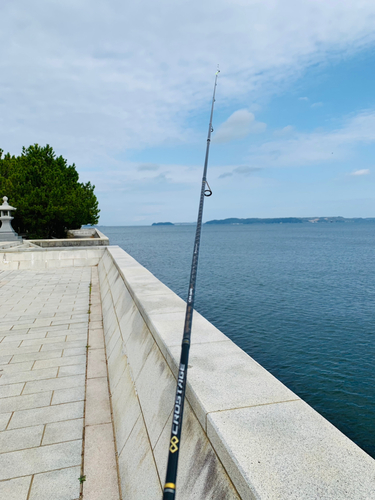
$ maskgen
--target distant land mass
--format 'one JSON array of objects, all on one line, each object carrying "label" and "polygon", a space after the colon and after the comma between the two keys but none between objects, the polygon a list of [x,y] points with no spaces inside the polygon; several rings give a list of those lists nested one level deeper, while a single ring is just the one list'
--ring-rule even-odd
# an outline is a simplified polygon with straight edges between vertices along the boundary
[{"label": "distant land mass", "polygon": [[169,226],[173,226],[174,224],[170,222],[156,222],[158,223],[153,223],[152,226],[167,226],[165,225]]},{"label": "distant land mass", "polygon": [[219,220],[214,220],[208,221],[204,224],[223,224],[232,225],[255,224],[268,224],[297,223],[362,223],[375,222],[375,218],[346,218],[338,216],[339,217],[311,217],[299,218],[295,217],[277,218],[248,218],[244,219],[240,218],[231,218]]}]

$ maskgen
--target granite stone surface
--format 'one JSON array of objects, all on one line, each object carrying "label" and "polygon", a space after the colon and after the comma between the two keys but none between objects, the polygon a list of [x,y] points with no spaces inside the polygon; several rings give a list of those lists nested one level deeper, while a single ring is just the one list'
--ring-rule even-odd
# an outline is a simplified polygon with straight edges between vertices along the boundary
[{"label": "granite stone surface", "polygon": [[[89,258],[86,250],[61,252],[54,250],[31,252],[22,252],[15,249],[8,259],[7,253],[0,266],[0,317],[2,317],[0,339],[0,498],[6,500],[79,500],[81,491],[80,476],[84,473],[82,466],[84,415],[86,392],[86,371],[88,334],[89,330],[101,333],[101,350],[93,351],[90,375],[101,375],[107,392],[107,408],[109,398],[100,304],[95,304],[95,317],[90,321],[90,282],[97,300],[99,292],[99,283],[96,268],[89,267],[91,258],[98,261],[102,251],[92,250]],[[106,410],[108,429],[112,434],[97,434],[95,440],[90,440],[90,432],[86,433],[87,448],[108,449],[106,455],[112,466],[110,474],[103,470],[100,476],[95,473],[107,490],[111,488],[117,491],[117,496],[107,496],[105,500],[119,500],[116,459],[110,411]],[[93,407],[101,391],[100,387],[97,392],[91,390],[89,407]],[[15,270],[2,270],[7,264],[7,259],[13,263]],[[91,496],[88,500],[96,500],[104,497]],[[78,263],[86,267],[69,267]],[[100,337],[96,334],[96,344],[100,343]]]}]

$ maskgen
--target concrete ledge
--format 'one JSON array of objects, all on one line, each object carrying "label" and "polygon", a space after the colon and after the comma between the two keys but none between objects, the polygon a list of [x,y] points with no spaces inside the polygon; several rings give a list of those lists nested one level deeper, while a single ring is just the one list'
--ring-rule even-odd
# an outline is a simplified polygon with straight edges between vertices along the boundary
[{"label": "concrete ledge", "polygon": [[75,230],[69,230],[67,233],[67,237],[70,238],[100,238],[109,240],[108,239],[108,238],[96,228],[92,227],[93,228],[83,228]]},{"label": "concrete ledge", "polygon": [[0,251],[0,270],[47,269],[65,267],[78,267],[93,266],[97,265],[105,250],[105,247],[99,247],[63,248],[50,248],[46,249],[40,248],[35,248],[17,249],[17,247],[8,248]]},{"label": "concrete ledge", "polygon": [[73,247],[109,246],[109,239],[101,232],[95,228],[91,229],[84,229],[68,231],[68,238],[64,239],[55,239],[23,240],[20,236],[17,241],[0,241],[0,251],[3,250],[11,249],[22,252],[30,248],[50,248]]},{"label": "concrete ledge", "polygon": [[[105,251],[98,267],[102,300],[103,320],[113,412],[117,448],[119,455],[119,470],[123,496],[135,500],[140,500],[145,498],[160,499],[164,482],[176,379],[156,341],[146,323],[113,259],[112,253],[119,255],[119,262],[123,256],[135,268],[144,269],[121,250],[111,246],[111,252]],[[179,500],[204,499],[219,499],[238,500],[239,496],[188,401],[185,406],[185,417],[183,427],[184,445],[181,450],[180,458],[178,486],[178,496]]]},{"label": "concrete ledge", "polygon": [[[375,461],[256,362],[200,315],[194,312],[192,343],[189,366],[186,411],[183,430],[178,485],[178,499],[206,499],[233,498],[279,500],[320,498],[336,500],[359,499],[368,500],[374,496]],[[108,247],[100,260],[98,269],[102,296],[103,320],[121,479],[124,495],[132,499],[159,498],[164,480],[171,418],[185,311],[185,303],[119,247]],[[147,468],[147,485],[139,481],[141,470],[143,479]]]},{"label": "concrete ledge", "polygon": [[[64,239],[57,239],[35,240],[26,240],[31,243],[39,246],[43,248],[66,247],[108,246],[109,244],[109,239],[102,233],[96,228],[90,229],[71,230],[68,233],[68,238]],[[71,236],[69,236],[70,232]]]}]

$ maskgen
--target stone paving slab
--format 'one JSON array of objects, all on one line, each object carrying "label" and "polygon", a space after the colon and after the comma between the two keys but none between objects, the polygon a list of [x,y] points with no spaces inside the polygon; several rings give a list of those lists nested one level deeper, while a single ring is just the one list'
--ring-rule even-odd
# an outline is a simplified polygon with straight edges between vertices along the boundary
[{"label": "stone paving slab", "polygon": [[14,364],[0,365],[0,374],[12,372],[28,371],[32,369],[34,362],[32,359],[31,361],[21,362],[23,363]]},{"label": "stone paving slab", "polygon": [[54,445],[42,446],[36,447],[14,452],[4,453],[0,455],[0,480],[7,479],[32,474],[41,473],[49,471],[56,470],[67,467],[81,465],[82,439],[74,441],[65,442]]},{"label": "stone paving slab", "polygon": [[51,472],[42,474],[38,474],[34,476],[31,492],[28,500],[74,500],[79,498],[80,490],[80,485],[76,478],[80,476],[80,466],[76,467],[72,467]]},{"label": "stone paving slab", "polygon": [[53,393],[52,391],[46,391],[40,393],[28,395],[24,395],[2,398],[0,400],[0,413],[12,412],[16,412],[32,408],[45,407],[50,405]]},{"label": "stone paving slab", "polygon": [[75,376],[65,377],[51,379],[47,380],[41,380],[37,381],[27,382],[23,391],[23,394],[30,394],[38,392],[42,392],[48,390],[53,390],[64,389],[81,386],[85,386],[85,375],[79,375]]},{"label": "stone paving slab", "polygon": [[61,443],[62,439],[67,441],[76,440],[81,438],[83,431],[83,418],[79,419],[65,421],[47,424],[43,438],[42,445]]},{"label": "stone paving slab", "polygon": [[64,403],[78,401],[83,401],[85,398],[85,386],[75,387],[66,389],[56,390],[53,392],[52,405],[58,405]]},{"label": "stone paving slab", "polygon": [[[117,475],[115,452],[115,447],[113,437],[113,430],[111,422],[106,424],[89,426],[86,430],[86,435],[87,443],[85,447],[85,473],[87,480],[84,484],[83,488],[84,498],[91,500],[115,500],[119,498],[118,483],[113,480]],[[107,444],[103,448],[103,443]]]},{"label": "stone paving slab", "polygon": [[27,500],[28,495],[30,487],[32,476],[21,477],[14,479],[2,481],[0,483],[0,498],[10,500]]},{"label": "stone paving slab", "polygon": [[70,365],[74,365],[84,363],[86,363],[86,358],[85,354],[80,356],[72,356],[61,358],[63,357],[58,357],[51,359],[37,360],[34,365],[34,369],[48,368],[53,367],[58,367]]},{"label": "stone paving slab", "polygon": [[30,426],[30,424],[37,424],[41,423],[45,424],[53,422],[75,419],[83,416],[84,407],[83,402],[75,402],[73,403],[69,403],[52,406],[48,406],[41,408],[36,408],[14,412],[10,422],[8,425],[8,429],[24,427]]},{"label": "stone paving slab", "polygon": [[7,430],[0,433],[0,447],[1,453],[6,453],[11,451],[15,451],[24,449],[38,447],[42,440],[44,429],[44,425],[38,425],[25,428],[16,429],[12,430]]}]

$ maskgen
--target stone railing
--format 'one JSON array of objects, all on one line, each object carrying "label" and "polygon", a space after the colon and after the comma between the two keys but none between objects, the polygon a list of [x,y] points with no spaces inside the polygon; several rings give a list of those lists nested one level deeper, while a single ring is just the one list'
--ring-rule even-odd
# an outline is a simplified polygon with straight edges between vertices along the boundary
[{"label": "stone railing", "polygon": [[74,267],[97,266],[105,250],[104,246],[85,248],[42,248],[33,246],[25,250],[20,250],[16,247],[11,247],[4,249],[0,249],[0,270],[48,269],[66,267]]},{"label": "stone railing", "polygon": [[97,229],[97,228],[88,229],[72,230],[68,231],[68,238],[64,239],[60,239],[28,240],[30,242],[38,246],[45,248],[61,247],[65,247],[96,246],[105,246],[109,245],[109,239],[102,233]]},{"label": "stone railing", "polygon": [[[194,312],[192,342],[189,364],[187,392],[177,488],[179,500],[259,499],[276,500],[307,499],[357,500],[374,498],[375,461],[302,400],[268,372],[199,314]],[[108,247],[99,264],[104,326],[120,472],[124,497],[139,500],[146,498],[160,499],[164,480],[171,424],[171,419],[186,303],[119,247]]]}]

